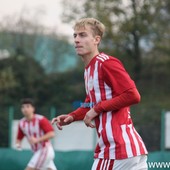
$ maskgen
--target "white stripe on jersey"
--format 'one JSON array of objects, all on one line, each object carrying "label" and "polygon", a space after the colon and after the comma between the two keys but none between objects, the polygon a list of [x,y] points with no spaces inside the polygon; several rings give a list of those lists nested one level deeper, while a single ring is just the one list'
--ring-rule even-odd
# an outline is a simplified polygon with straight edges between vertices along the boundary
[{"label": "white stripe on jersey", "polygon": [[100,54],[95,58],[97,58],[104,62],[105,60],[109,59],[109,56],[108,56],[104,54]]},{"label": "white stripe on jersey", "polygon": [[105,56],[99,55],[99,57],[104,59],[104,62],[107,58]]},{"label": "white stripe on jersey", "polygon": [[103,56],[105,56],[108,60],[109,58],[109,56],[104,53],[99,54]]},{"label": "white stripe on jersey", "polygon": [[98,60],[95,64],[94,75],[93,76],[93,80],[96,80],[92,82],[94,83],[94,89],[95,93],[96,103],[100,102],[101,100],[101,94],[99,85],[98,74],[98,67],[101,67],[99,66],[98,65]]},{"label": "white stripe on jersey", "polygon": [[[91,81],[90,80],[90,76],[91,78],[90,73],[91,68],[89,67],[87,71],[87,82]],[[87,91],[90,91],[90,87],[91,88],[88,82],[87,85]],[[90,93],[88,93],[89,95],[90,101],[92,101],[92,98]]]},{"label": "white stripe on jersey", "polygon": [[146,154],[147,152],[146,148],[141,137],[138,133],[134,127],[133,128],[134,132],[136,133],[139,138],[138,138],[141,143],[143,148]]},{"label": "white stripe on jersey", "polygon": [[100,170],[103,170],[102,166],[103,168],[105,161],[106,160],[102,160],[101,167],[100,165]]},{"label": "white stripe on jersey", "polygon": [[[124,119],[124,116],[122,116],[114,115],[115,111],[110,111],[112,112],[103,113],[99,114],[99,116],[96,120],[95,122],[97,126],[97,131],[99,135],[98,145],[97,146],[95,154],[95,158],[114,159],[122,159],[134,156],[138,155],[138,153],[142,154],[146,154],[147,152],[141,139],[137,136],[133,126],[128,127],[128,123],[125,127],[120,127],[121,123],[120,124],[116,124],[116,118]],[[101,52],[93,61],[95,62],[93,62],[86,67],[84,76],[85,80],[85,82],[86,92],[90,99],[90,102],[97,103],[98,103],[102,100],[108,100],[113,98],[114,92],[114,87],[111,87],[106,84],[105,79],[101,76],[103,76],[103,69],[101,69],[101,68],[105,61],[109,59],[109,62],[113,58],[109,56],[102,53]],[[120,144],[122,143],[119,143],[119,138],[123,138],[125,145],[125,147]],[[130,119],[130,115],[125,115],[127,114],[123,111],[122,111],[125,116],[129,116],[128,119]],[[136,155],[133,155],[133,150],[135,150],[136,148]],[[128,157],[124,154],[126,151]],[[133,142],[134,146],[130,144]],[[118,139],[117,143],[114,142]],[[121,122],[121,119],[117,121]],[[143,147],[145,149],[145,153],[143,149]],[[109,63],[104,63],[107,64]],[[107,98],[102,98],[105,97]]]},{"label": "white stripe on jersey", "polygon": [[139,145],[136,138],[132,128],[132,124],[131,124],[129,125],[128,125],[130,129],[130,132],[132,136],[135,146],[137,154],[138,155],[142,154],[140,152],[140,150]]},{"label": "white stripe on jersey", "polygon": [[[98,143],[101,151],[100,150],[99,157],[104,157],[104,151],[105,145],[103,140],[102,135],[100,135]],[[98,132],[101,134],[101,132],[103,128],[102,125],[103,127],[102,123],[103,125],[102,120],[102,114],[99,115],[99,120],[100,120]]]},{"label": "white stripe on jersey", "polygon": [[87,71],[85,70],[84,74],[85,86],[86,94],[88,94],[87,84],[87,80],[88,76],[87,75]]},{"label": "white stripe on jersey", "polygon": [[99,57],[95,57],[104,62],[106,60],[104,58],[97,56]]},{"label": "white stripe on jersey", "polygon": [[[110,111],[111,112],[107,112],[107,115],[106,128],[107,129],[106,132],[107,137],[110,144],[109,155],[110,158],[115,157],[115,142],[113,138],[112,129],[112,122],[111,124],[112,116],[112,112]],[[104,84],[106,96],[106,100],[108,100],[112,98],[111,89],[105,82]]]},{"label": "white stripe on jersey", "polygon": [[111,124],[112,116],[112,112],[107,112],[107,116],[106,127],[107,131],[106,129],[106,135],[108,140],[110,144],[109,153],[109,157],[111,158],[115,158],[115,145],[116,147],[112,132],[112,122]]},{"label": "white stripe on jersey", "polygon": [[[39,122],[43,117],[43,116],[35,114],[34,122],[32,121],[27,121],[26,118],[21,119],[19,125],[21,129],[27,138],[29,142],[30,137],[34,137],[33,136],[37,138],[38,138],[44,135],[43,129],[42,131],[39,126]],[[44,144],[44,142],[40,143],[32,145],[31,146],[32,150],[35,151],[38,149],[42,148]]]},{"label": "white stripe on jersey", "polygon": [[104,160],[103,170],[105,170],[107,167],[106,168],[108,160],[106,160],[105,162]]},{"label": "white stripe on jersey", "polygon": [[110,159],[109,159],[108,164],[107,170],[112,170],[110,169],[111,161],[114,161]]},{"label": "white stripe on jersey", "polygon": [[110,58],[108,56],[103,54],[99,54],[100,57],[105,59],[106,60]]},{"label": "white stripe on jersey", "polygon": [[131,143],[127,133],[126,130],[126,125],[121,125],[122,132],[122,136],[124,140],[126,149],[126,154],[127,152],[128,157],[132,157],[133,156],[132,149],[130,143]]},{"label": "white stripe on jersey", "polygon": [[92,167],[91,170],[96,170],[98,164],[100,159],[95,159]]},{"label": "white stripe on jersey", "polygon": [[[95,80],[94,83],[94,89],[96,101],[97,103],[101,101],[101,94],[99,86],[98,73],[98,69],[99,65],[98,64],[98,60],[95,64],[94,74],[93,76],[93,80]],[[105,146],[103,140],[102,135],[100,135],[99,142],[99,146],[101,150],[100,155],[101,156],[103,157],[104,155],[104,150]],[[103,128],[102,125],[103,127],[102,122],[102,114],[100,114],[99,118],[100,122],[98,131],[100,134]]]}]

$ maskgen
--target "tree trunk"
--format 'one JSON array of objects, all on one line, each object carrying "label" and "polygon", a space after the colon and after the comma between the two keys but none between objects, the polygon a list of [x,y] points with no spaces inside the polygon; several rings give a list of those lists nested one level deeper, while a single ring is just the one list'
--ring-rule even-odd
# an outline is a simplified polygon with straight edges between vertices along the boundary
[{"label": "tree trunk", "polygon": [[142,64],[141,53],[139,45],[140,37],[140,33],[138,27],[138,15],[136,9],[136,0],[132,0],[132,4],[134,19],[134,26],[132,31],[133,39],[133,55],[135,63],[134,70],[134,78],[136,82],[140,80],[141,76]]}]

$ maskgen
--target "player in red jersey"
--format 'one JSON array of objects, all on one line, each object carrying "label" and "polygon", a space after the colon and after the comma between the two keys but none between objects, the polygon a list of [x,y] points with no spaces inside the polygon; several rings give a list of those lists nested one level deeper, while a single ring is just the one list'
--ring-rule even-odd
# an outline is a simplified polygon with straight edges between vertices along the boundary
[{"label": "player in red jersey", "polygon": [[55,155],[54,152],[53,148],[49,140],[50,139],[54,137],[54,130],[52,126],[48,120],[44,116],[40,115],[34,113],[35,109],[33,101],[30,99],[23,99],[21,105],[21,110],[24,116],[25,117],[20,120],[18,127],[18,132],[16,142],[16,146],[19,150],[21,147],[21,142],[24,137],[25,136],[30,144],[33,152],[34,152],[34,154],[31,159],[27,166],[26,170],[56,170],[56,168],[53,161]]},{"label": "player in red jersey", "polygon": [[[93,18],[84,18],[77,22],[74,27],[74,41],[77,54],[81,57],[85,65],[85,70],[84,74],[86,93],[87,94],[84,105],[71,113],[67,115],[62,115],[52,120],[52,123],[56,122],[57,127],[61,130],[63,125],[66,125],[79,120],[83,120],[87,126],[93,128],[95,127],[97,131],[99,139],[96,147],[94,156],[95,160],[91,170],[147,170],[147,152],[144,143],[134,127],[133,124],[130,113],[130,106],[139,102],[140,100],[140,95],[133,80],[129,76],[121,62],[116,58],[99,52],[98,48],[105,29],[105,26],[99,21]],[[95,124],[91,123],[94,119]]]}]

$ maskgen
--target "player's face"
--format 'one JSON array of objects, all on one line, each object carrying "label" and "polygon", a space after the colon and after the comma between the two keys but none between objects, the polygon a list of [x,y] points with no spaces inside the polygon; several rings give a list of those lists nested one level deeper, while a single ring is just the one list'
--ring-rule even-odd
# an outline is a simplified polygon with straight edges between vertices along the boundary
[{"label": "player's face", "polygon": [[74,32],[73,37],[74,35],[74,41],[75,45],[76,53],[81,56],[85,56],[90,54],[94,52],[97,48],[99,43],[99,36],[95,36],[94,37],[93,32],[90,26],[86,26],[84,29],[84,27],[77,29],[74,30]]},{"label": "player's face", "polygon": [[31,104],[24,104],[21,106],[21,110],[24,116],[28,117],[32,115],[33,114],[35,109],[34,108]]}]

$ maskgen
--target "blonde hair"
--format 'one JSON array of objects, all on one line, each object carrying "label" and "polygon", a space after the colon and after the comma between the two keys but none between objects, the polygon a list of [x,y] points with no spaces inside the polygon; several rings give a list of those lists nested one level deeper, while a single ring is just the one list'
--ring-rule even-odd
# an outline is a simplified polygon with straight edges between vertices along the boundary
[{"label": "blonde hair", "polygon": [[75,31],[75,29],[84,28],[88,25],[90,26],[93,32],[94,37],[95,36],[97,35],[101,37],[102,37],[105,31],[105,27],[104,24],[97,20],[98,19],[92,18],[83,18],[79,20],[75,23],[75,24],[73,28]]}]

